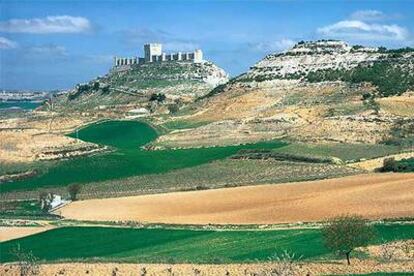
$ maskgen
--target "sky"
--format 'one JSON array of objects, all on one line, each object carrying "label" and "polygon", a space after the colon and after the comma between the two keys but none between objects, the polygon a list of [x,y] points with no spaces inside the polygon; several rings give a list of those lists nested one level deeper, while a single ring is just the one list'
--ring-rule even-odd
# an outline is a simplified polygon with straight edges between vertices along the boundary
[{"label": "sky", "polygon": [[278,1],[115,1],[94,0],[86,1],[76,0],[34,1],[0,0],[0,89],[46,90],[71,88],[75,85],[105,74],[110,70],[114,56],[143,56],[143,43],[162,42],[165,51],[191,51],[197,48],[203,49],[205,59],[213,62],[227,71],[232,77],[246,71],[267,54],[284,51],[300,40],[340,39],[352,44],[359,44],[369,46],[384,46],[389,48],[414,47],[414,1],[296,1],[292,0]]}]

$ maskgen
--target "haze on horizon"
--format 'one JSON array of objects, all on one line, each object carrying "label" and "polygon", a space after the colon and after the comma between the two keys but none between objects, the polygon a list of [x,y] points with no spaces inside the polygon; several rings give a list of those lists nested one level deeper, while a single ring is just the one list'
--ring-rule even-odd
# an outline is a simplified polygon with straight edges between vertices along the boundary
[{"label": "haze on horizon", "polygon": [[243,72],[267,54],[285,50],[301,40],[331,39],[344,40],[352,44],[360,44],[368,46],[385,46],[390,48],[414,46],[414,15],[408,11],[414,10],[414,2],[406,1],[384,1],[377,3],[369,1],[337,1],[333,2],[321,1],[257,1],[253,2],[241,1],[203,1],[199,2],[181,1],[175,3],[167,2],[91,1],[85,2],[72,0],[55,2],[43,1],[34,4],[28,1],[2,1],[0,9],[0,89],[14,89],[45,90],[69,88],[80,82],[84,82],[105,73],[111,68],[114,56],[142,56],[142,44],[149,42],[161,42],[167,51],[189,51],[199,47],[203,50],[205,59],[212,61],[234,76]]}]

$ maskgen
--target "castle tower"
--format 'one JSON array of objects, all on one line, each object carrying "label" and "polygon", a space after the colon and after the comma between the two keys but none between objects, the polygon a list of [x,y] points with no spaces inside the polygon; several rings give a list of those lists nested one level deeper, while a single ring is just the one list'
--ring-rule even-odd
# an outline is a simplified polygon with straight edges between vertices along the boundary
[{"label": "castle tower", "polygon": [[162,45],[157,43],[151,43],[149,44],[145,44],[144,46],[145,62],[152,62],[156,60],[153,60],[153,56],[161,56],[162,54]]},{"label": "castle tower", "polygon": [[197,63],[202,62],[203,60],[203,54],[202,50],[198,49],[196,51],[195,49],[194,56],[194,62]]}]

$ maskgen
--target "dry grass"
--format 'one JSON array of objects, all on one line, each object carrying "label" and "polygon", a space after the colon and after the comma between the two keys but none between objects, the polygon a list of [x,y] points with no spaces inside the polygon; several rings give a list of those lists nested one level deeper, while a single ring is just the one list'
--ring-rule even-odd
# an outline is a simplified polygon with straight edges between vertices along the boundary
[{"label": "dry grass", "polygon": [[387,113],[399,116],[414,116],[414,94],[409,94],[407,93],[406,95],[389,97],[380,99],[378,100],[377,101],[382,111],[386,112]]}]

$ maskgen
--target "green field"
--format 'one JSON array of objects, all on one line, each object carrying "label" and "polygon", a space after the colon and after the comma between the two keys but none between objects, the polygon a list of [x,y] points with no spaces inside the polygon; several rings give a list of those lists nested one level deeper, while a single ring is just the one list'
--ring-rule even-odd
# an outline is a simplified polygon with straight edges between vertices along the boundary
[{"label": "green field", "polygon": [[[323,245],[320,229],[268,230],[233,230],[227,231],[172,229],[143,229],[100,227],[64,227],[19,239],[0,243],[1,262],[8,262],[14,260],[10,252],[18,243],[22,249],[30,251],[41,260],[52,261],[65,259],[80,260],[95,258],[103,260],[111,260],[133,262],[166,262],[217,263],[248,262],[256,260],[264,261],[275,254],[279,254],[286,250],[296,253],[296,256],[303,256],[303,260],[318,259],[332,257]],[[374,243],[410,238],[414,237],[414,225],[376,225],[378,236]]]},{"label": "green field", "polygon": [[241,149],[272,149],[284,146],[284,143],[276,141],[245,145],[221,147],[173,150],[145,151],[139,147],[155,139],[158,135],[153,128],[145,123],[133,121],[109,121],[92,125],[80,130],[78,134],[74,133],[70,136],[78,136],[81,140],[112,146],[115,150],[110,153],[93,156],[62,161],[47,169],[46,173],[30,179],[2,184],[1,193],[36,189],[40,188],[65,186],[72,183],[84,183],[116,179],[139,175],[162,173],[177,169],[195,166],[217,160],[226,158],[234,154]]},{"label": "green field", "polygon": [[[345,276],[379,276],[410,276],[414,275],[414,272],[376,272],[378,273],[360,274],[348,274]],[[338,276],[342,276],[342,275],[335,275]]]},{"label": "green field", "polygon": [[378,157],[385,156],[402,152],[403,148],[399,146],[378,144],[345,144],[334,143],[330,144],[291,144],[279,149],[275,149],[276,152],[280,152],[308,156],[333,157],[339,158],[344,161],[356,161],[362,159],[370,159]]}]

